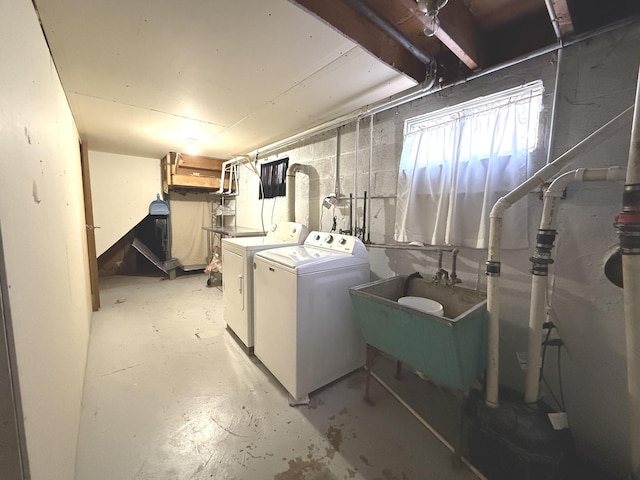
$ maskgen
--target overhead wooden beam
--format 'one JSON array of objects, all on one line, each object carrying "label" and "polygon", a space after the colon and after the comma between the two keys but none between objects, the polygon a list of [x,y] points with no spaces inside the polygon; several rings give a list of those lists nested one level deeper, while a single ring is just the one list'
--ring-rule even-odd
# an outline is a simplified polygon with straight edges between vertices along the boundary
[{"label": "overhead wooden beam", "polygon": [[554,12],[558,22],[558,26],[560,30],[561,35],[563,38],[574,33],[574,26],[566,0],[551,0]]},{"label": "overhead wooden beam", "polygon": [[[483,66],[484,48],[484,36],[475,18],[461,0],[450,0],[444,8],[440,10],[438,17],[441,25],[435,36],[446,46],[471,70],[477,70]],[[417,17],[426,26],[427,20],[423,12],[418,9],[416,0],[398,0],[403,5]]]},{"label": "overhead wooden beam", "polygon": [[318,17],[364,48],[372,54],[396,70],[421,83],[425,80],[427,68],[424,62],[419,59],[385,30],[374,24],[352,6],[350,1],[340,0],[292,0],[292,3],[297,4],[312,14]]}]

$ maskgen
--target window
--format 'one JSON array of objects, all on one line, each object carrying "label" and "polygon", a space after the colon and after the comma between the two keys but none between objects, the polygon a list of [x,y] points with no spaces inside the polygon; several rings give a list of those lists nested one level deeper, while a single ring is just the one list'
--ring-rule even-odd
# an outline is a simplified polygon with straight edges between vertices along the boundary
[{"label": "window", "polygon": [[[489,213],[495,202],[526,179],[529,159],[537,144],[539,114],[541,109],[543,89],[541,80],[529,84],[407,120],[399,169],[396,212],[395,240],[405,242],[418,241],[435,245],[453,245],[487,249],[488,239]],[[527,202],[520,201],[507,211],[504,222],[503,248],[528,248]]]},{"label": "window", "polygon": [[264,194],[264,198],[268,199],[286,195],[286,172],[288,167],[289,157],[261,164],[260,177],[262,186],[259,195],[259,199],[262,199]]}]

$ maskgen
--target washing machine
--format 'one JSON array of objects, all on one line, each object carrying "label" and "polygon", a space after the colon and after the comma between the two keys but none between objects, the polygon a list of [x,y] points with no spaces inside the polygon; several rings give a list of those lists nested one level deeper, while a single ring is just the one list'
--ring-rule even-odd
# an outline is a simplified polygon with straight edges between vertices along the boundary
[{"label": "washing machine", "polygon": [[280,222],[272,226],[265,236],[229,238],[223,238],[222,243],[223,301],[225,321],[228,327],[244,345],[249,353],[252,353],[254,342],[253,326],[254,322],[253,295],[253,270],[252,266],[254,253],[265,249],[303,243],[308,233],[307,227],[299,223],[291,222]]},{"label": "washing machine", "polygon": [[366,248],[360,240],[352,236],[311,231],[303,245],[284,247],[257,252],[254,259],[254,353],[291,395],[291,404],[307,403],[309,394],[365,364],[366,345],[359,327],[352,316],[349,288],[369,282],[370,268]]}]

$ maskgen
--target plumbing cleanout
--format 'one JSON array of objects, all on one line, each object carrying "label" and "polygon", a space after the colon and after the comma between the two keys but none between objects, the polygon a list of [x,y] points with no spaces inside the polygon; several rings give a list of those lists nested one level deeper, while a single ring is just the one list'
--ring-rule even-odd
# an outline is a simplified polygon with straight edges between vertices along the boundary
[{"label": "plumbing cleanout", "polygon": [[605,255],[604,268],[604,272],[606,277],[611,283],[620,288],[624,288],[623,274],[622,269],[622,255],[618,244],[615,247],[610,249]]}]

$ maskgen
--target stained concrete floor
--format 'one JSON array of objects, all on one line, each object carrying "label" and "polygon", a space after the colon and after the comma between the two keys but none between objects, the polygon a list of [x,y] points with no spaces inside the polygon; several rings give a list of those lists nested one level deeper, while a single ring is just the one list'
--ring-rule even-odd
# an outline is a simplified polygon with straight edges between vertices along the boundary
[{"label": "stained concrete floor", "polygon": [[380,385],[372,382],[373,407],[363,401],[365,371],[358,371],[312,394],[309,406],[289,407],[285,390],[255,357],[248,357],[224,327],[221,289],[207,288],[205,275],[185,275],[171,281],[155,277],[108,277],[101,280],[102,308],[93,318],[78,448],[76,480],[198,480],[207,479],[266,480],[349,480],[472,480],[478,478],[464,466],[454,466],[451,453]]}]

